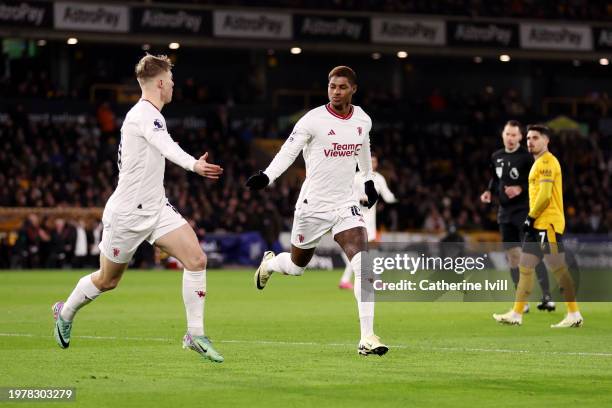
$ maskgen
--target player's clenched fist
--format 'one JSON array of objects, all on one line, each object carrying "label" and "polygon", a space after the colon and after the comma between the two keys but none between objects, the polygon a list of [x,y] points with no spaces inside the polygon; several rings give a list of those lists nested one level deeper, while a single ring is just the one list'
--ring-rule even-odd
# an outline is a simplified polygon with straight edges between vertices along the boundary
[{"label": "player's clenched fist", "polygon": [[260,170],[259,172],[249,178],[246,183],[246,186],[252,190],[260,190],[264,188],[268,185],[270,181],[268,176],[264,172]]},{"label": "player's clenched fist", "polygon": [[207,162],[208,154],[207,152],[199,158],[196,162],[194,166],[194,171],[201,176],[212,179],[218,179],[223,172],[223,168],[218,165]]},{"label": "player's clenched fist", "polygon": [[482,203],[491,203],[491,192],[488,190],[481,194],[480,199]]}]

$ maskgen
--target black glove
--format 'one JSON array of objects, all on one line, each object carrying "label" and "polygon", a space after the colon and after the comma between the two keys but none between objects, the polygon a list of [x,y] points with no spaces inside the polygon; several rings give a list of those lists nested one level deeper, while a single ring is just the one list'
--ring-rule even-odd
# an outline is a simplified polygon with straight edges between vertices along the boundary
[{"label": "black glove", "polygon": [[534,224],[535,220],[533,217],[527,216],[526,220],[524,221],[523,228],[523,233],[525,234],[533,231],[534,229]]},{"label": "black glove", "polygon": [[377,201],[379,197],[379,196],[375,188],[373,180],[369,180],[365,182],[365,192],[367,196],[368,200],[367,207],[370,208],[374,206]]},{"label": "black glove", "polygon": [[264,172],[260,170],[258,173],[250,177],[246,182],[246,186],[252,190],[260,190],[268,186],[270,181],[268,176]]}]

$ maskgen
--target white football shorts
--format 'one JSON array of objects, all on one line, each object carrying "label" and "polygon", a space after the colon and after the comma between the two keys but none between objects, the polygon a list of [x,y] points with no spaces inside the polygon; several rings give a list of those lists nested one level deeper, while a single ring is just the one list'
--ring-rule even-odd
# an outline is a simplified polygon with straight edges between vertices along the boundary
[{"label": "white football shorts", "polygon": [[331,230],[332,236],[347,230],[358,227],[366,227],[365,222],[360,210],[359,206],[349,206],[326,212],[314,212],[295,209],[294,217],[291,235],[291,244],[302,249],[309,249],[317,246],[322,236]]},{"label": "white football shorts", "polygon": [[145,210],[137,210],[130,214],[121,214],[105,209],[102,219],[103,228],[102,237],[99,247],[102,254],[111,261],[118,263],[128,263],[141,243],[146,240],[151,244],[164,235],[188,223],[170,203],[166,202],[162,209],[157,211]]}]

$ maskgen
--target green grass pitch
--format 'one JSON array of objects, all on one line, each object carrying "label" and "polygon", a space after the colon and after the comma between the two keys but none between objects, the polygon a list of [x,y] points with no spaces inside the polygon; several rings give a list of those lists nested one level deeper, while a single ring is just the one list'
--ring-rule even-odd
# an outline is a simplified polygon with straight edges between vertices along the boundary
[{"label": "green grass pitch", "polygon": [[[522,327],[503,327],[492,321],[491,313],[509,309],[509,303],[379,303],[376,307],[376,331],[391,348],[387,356],[357,356],[358,322],[353,293],[336,289],[339,272],[308,271],[301,278],[274,276],[265,291],[257,291],[252,284],[252,271],[209,271],[206,310],[206,330],[226,359],[222,365],[204,361],[194,352],[180,349],[185,322],[181,293],[181,271],[128,271],[117,290],[102,296],[77,315],[70,348],[62,351],[52,340],[51,303],[66,298],[84,271],[0,271],[0,387],[77,387],[77,402],[52,403],[52,407],[267,407],[522,407],[600,407],[612,406],[612,306],[608,303],[584,303],[585,328],[554,331],[548,326],[562,319],[565,307],[552,314],[534,310],[526,316]],[[41,402],[0,402],[0,407],[48,406]]]}]

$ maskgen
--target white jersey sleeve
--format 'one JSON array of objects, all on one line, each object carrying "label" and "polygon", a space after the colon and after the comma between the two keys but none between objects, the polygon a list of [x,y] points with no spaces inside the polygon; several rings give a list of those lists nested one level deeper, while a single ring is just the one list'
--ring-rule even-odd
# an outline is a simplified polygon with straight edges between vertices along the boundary
[{"label": "white jersey sleeve", "polygon": [[186,153],[175,143],[167,132],[165,120],[160,111],[156,107],[146,100],[141,100],[127,113],[121,129],[121,140],[118,151],[119,180],[116,188],[105,206],[113,211],[123,213],[130,213],[137,211],[144,213],[154,213],[160,210],[166,201],[164,185],[164,178],[166,158],[188,170],[193,170],[196,159]]},{"label": "white jersey sleeve", "polygon": [[292,163],[293,163],[304,147],[309,141],[312,134],[308,126],[308,122],[307,115],[304,115],[296,124],[291,134],[287,139],[268,167],[264,172],[269,178],[271,183],[283,174]]},{"label": "white jersey sleeve", "polygon": [[392,204],[397,202],[397,198],[395,196],[390,190],[384,177],[380,173],[374,172],[374,180],[375,186],[379,194],[386,203]]},{"label": "white jersey sleeve", "polygon": [[144,122],[142,131],[145,139],[159,150],[164,157],[187,170],[194,171],[194,166],[197,160],[192,156],[184,151],[180,147],[171,137],[167,130],[164,118],[159,115],[159,118],[154,118],[150,123]]},{"label": "white jersey sleeve", "polygon": [[370,142],[370,138],[369,134],[371,130],[371,121],[369,117],[367,117],[369,124],[368,128],[364,132],[364,136],[363,143],[362,147],[357,156],[359,167],[360,172],[364,180],[364,182],[372,179],[372,164]]}]

